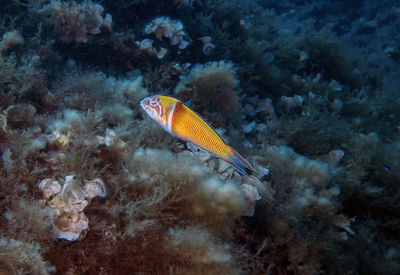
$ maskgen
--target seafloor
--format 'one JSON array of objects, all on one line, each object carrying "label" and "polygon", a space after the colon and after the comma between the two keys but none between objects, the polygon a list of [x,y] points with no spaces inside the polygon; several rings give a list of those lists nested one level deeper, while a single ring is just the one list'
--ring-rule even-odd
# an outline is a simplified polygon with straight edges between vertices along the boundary
[{"label": "seafloor", "polygon": [[[0,8],[0,274],[400,274],[400,35],[400,1],[318,1],[300,0],[286,1],[212,0],[117,1],[1,0]],[[140,109],[139,100],[154,94],[168,95],[190,103],[190,107],[207,120],[223,138],[252,164],[255,170],[251,177],[242,176],[226,163],[171,136]]]}]

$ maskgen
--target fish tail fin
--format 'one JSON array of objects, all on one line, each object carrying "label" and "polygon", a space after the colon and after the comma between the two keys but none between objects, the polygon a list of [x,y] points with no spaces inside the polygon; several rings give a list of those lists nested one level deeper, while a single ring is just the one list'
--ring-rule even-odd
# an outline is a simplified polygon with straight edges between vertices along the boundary
[{"label": "fish tail fin", "polygon": [[231,159],[228,162],[234,167],[242,174],[248,176],[249,176],[253,173],[254,169],[253,168],[248,161],[244,158],[235,150],[231,147],[230,148],[233,154]]}]

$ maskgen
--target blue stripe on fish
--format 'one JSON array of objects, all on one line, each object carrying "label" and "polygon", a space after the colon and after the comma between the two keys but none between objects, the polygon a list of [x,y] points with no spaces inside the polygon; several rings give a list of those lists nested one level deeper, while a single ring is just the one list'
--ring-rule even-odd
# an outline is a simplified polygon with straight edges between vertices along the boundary
[{"label": "blue stripe on fish", "polygon": [[238,152],[231,147],[231,148],[233,155],[232,160],[228,161],[231,165],[235,167],[240,173],[246,176],[250,176],[250,175],[254,170],[248,161],[243,158]]}]

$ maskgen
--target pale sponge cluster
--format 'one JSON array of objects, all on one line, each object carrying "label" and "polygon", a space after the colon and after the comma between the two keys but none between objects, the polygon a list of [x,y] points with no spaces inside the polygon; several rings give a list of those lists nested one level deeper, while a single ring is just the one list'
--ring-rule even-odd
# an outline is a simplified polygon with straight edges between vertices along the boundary
[{"label": "pale sponge cluster", "polygon": [[181,21],[177,20],[172,20],[171,18],[163,16],[165,17],[158,17],[154,19],[148,24],[146,26],[144,30],[145,34],[154,34],[158,40],[162,41],[164,37],[169,39],[171,46],[177,45],[180,49],[184,49],[191,43],[183,38],[187,35],[184,31],[184,27]]},{"label": "pale sponge cluster", "polygon": [[95,35],[101,33],[101,28],[111,30],[112,18],[110,14],[107,14],[103,17],[104,8],[100,5],[90,1],[83,1],[81,4],[74,1],[68,2],[57,0],[53,0],[48,4],[43,6],[38,12],[44,18],[43,24],[46,25],[54,26],[54,30],[61,36],[61,40],[66,43],[75,42],[79,42],[84,43],[88,42],[89,35]]},{"label": "pale sponge cluster", "polygon": [[49,178],[41,181],[38,188],[42,191],[44,203],[50,208],[55,210],[55,218],[53,226],[54,235],[58,238],[73,241],[77,240],[81,235],[82,231],[89,230],[89,221],[83,211],[93,198],[97,196],[102,197],[106,197],[106,191],[105,186],[101,179],[97,178],[90,181],[86,180],[82,183],[72,175],[66,176],[62,186],[56,181]]}]

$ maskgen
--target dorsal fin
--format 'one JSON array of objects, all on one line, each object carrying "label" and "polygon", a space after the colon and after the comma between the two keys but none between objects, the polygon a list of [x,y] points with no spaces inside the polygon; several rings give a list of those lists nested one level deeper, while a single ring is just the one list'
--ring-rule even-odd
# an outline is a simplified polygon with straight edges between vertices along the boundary
[{"label": "dorsal fin", "polygon": [[192,106],[191,105],[191,100],[189,100],[191,99],[187,100],[184,104],[188,107]]}]

